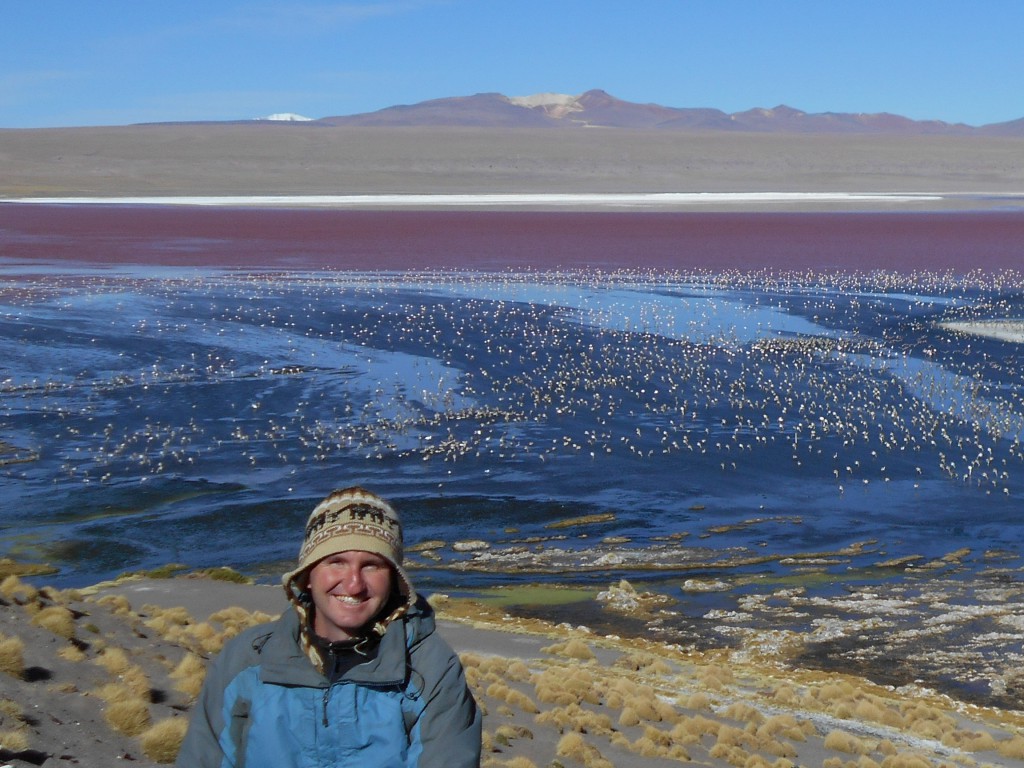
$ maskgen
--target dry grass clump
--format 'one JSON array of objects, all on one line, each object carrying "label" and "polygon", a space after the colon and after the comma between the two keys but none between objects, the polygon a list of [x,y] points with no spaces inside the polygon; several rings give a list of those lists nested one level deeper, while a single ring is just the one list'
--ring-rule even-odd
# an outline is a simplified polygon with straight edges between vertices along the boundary
[{"label": "dry grass clump", "polygon": [[495,739],[502,743],[507,744],[514,739],[521,738],[534,739],[534,733],[524,726],[508,724],[499,725],[495,732]]},{"label": "dry grass clump", "polygon": [[87,657],[87,655],[82,649],[75,645],[70,644],[58,650],[57,655],[61,658],[67,661],[76,663],[84,661]]},{"label": "dry grass clump", "polygon": [[9,719],[17,721],[23,721],[24,713],[22,706],[14,700],[4,698],[0,700],[0,723],[6,722]]},{"label": "dry grass clump", "polygon": [[117,615],[127,616],[132,614],[131,603],[122,595],[107,594],[95,600],[97,604],[106,607],[113,613]]},{"label": "dry grass clump", "polygon": [[626,697],[623,708],[623,720],[626,716],[627,710],[640,721],[675,723],[682,717],[672,705],[661,700],[654,689],[648,686],[638,686],[634,695]]},{"label": "dry grass clump", "polygon": [[734,676],[732,670],[727,666],[715,664],[708,664],[698,668],[696,674],[697,678],[708,688],[714,690],[720,690],[729,684],[734,682]]},{"label": "dry grass clump", "polygon": [[186,717],[171,717],[153,724],[142,732],[139,737],[144,754],[155,762],[163,764],[172,763],[176,758],[186,733],[188,722]]},{"label": "dry grass clump", "polygon": [[856,755],[863,755],[868,753],[872,750],[864,741],[857,737],[843,731],[835,730],[831,730],[826,736],[824,740],[824,748],[831,750]]},{"label": "dry grass clump", "polygon": [[740,746],[719,743],[715,743],[708,752],[709,756],[715,759],[723,760],[731,765],[741,768],[745,768],[754,757]]},{"label": "dry grass clump", "polygon": [[512,688],[502,681],[497,681],[490,684],[485,691],[488,697],[496,699],[530,714],[535,714],[541,710],[530,697],[518,689]]},{"label": "dry grass clump", "polygon": [[20,730],[5,730],[0,732],[0,746],[6,752],[16,753],[29,749],[30,743],[27,734]]},{"label": "dry grass clump", "polygon": [[658,675],[667,675],[673,672],[672,667],[664,660],[653,654],[642,652],[633,652],[625,655],[616,660],[613,666],[618,667],[625,668],[632,671],[646,671]]},{"label": "dry grass clump", "polygon": [[537,768],[536,764],[528,758],[521,756],[511,758],[511,759],[500,764],[506,768]]},{"label": "dry grass clump", "polygon": [[587,743],[581,734],[575,731],[570,731],[562,736],[556,748],[556,756],[565,757],[581,762],[588,768],[614,768],[613,764],[606,760],[595,747]]},{"label": "dry grass clump", "polygon": [[0,733],[0,746],[13,752],[21,751],[29,748],[29,740],[27,735],[23,730],[26,726],[24,712],[20,704],[9,699],[0,699],[0,724],[7,726]]},{"label": "dry grass clump", "polygon": [[790,705],[796,703],[800,698],[799,694],[789,685],[782,684],[775,688],[771,695],[774,700],[782,704]]},{"label": "dry grass clump", "polygon": [[725,709],[723,713],[726,717],[738,721],[752,723],[756,725],[762,724],[766,718],[759,710],[743,702],[734,702]]},{"label": "dry grass clump", "polygon": [[918,735],[933,739],[940,740],[947,734],[953,732],[957,726],[956,720],[941,710],[918,702],[906,702],[901,707],[905,728]]},{"label": "dry grass clump", "polygon": [[725,746],[740,746],[751,747],[756,746],[755,740],[749,733],[742,729],[723,723],[719,728],[717,732],[717,744]]},{"label": "dry grass clump", "polygon": [[114,647],[107,647],[96,657],[95,662],[109,673],[113,675],[119,675],[131,667],[132,663],[126,651],[120,648]]},{"label": "dry grass clump", "polygon": [[533,675],[528,666],[522,660],[514,660],[509,663],[505,673],[507,679],[519,682],[527,682],[532,680]]},{"label": "dry grass clump", "polygon": [[927,759],[919,755],[910,753],[899,753],[884,758],[881,764],[881,768],[934,768],[932,763]]},{"label": "dry grass clump", "polygon": [[678,701],[679,705],[689,709],[698,711],[703,710],[710,710],[712,705],[711,699],[705,694],[701,692],[695,692]]},{"label": "dry grass clump", "polygon": [[589,646],[584,642],[577,638],[573,638],[563,643],[558,643],[542,648],[542,652],[546,653],[555,654],[582,661],[589,661],[597,658]]},{"label": "dry grass clump", "polygon": [[722,725],[719,721],[710,719],[700,715],[692,717],[683,717],[672,729],[671,733],[676,741],[683,743],[694,743],[704,736],[709,735],[717,737],[719,729]]},{"label": "dry grass clump", "polygon": [[668,734],[653,728],[649,727],[645,729],[645,733],[630,745],[631,750],[642,757],[657,758],[667,758],[687,762],[691,759],[689,754],[682,745],[673,742]]},{"label": "dry grass clump", "polygon": [[250,627],[272,621],[275,617],[261,611],[250,611],[237,606],[232,606],[213,613],[209,618],[210,622],[223,625],[223,633],[226,639],[233,637]]},{"label": "dry grass clump", "polygon": [[103,714],[107,722],[114,730],[129,736],[138,736],[150,726],[149,701],[138,697],[130,696],[110,703]]},{"label": "dry grass clump", "polygon": [[758,727],[756,734],[759,740],[767,742],[778,736],[782,736],[792,741],[803,742],[811,734],[815,732],[815,727],[811,721],[799,721],[792,714],[782,713],[768,718]]},{"label": "dry grass clump", "polygon": [[942,742],[945,746],[954,747],[967,752],[976,752],[991,751],[997,749],[997,742],[990,732],[973,732],[955,731],[944,736]]},{"label": "dry grass clump", "polygon": [[24,642],[18,637],[10,637],[0,634],[0,671],[15,678],[22,678],[25,672],[24,653]]},{"label": "dry grass clump", "polygon": [[538,699],[546,703],[551,703],[563,706],[577,702],[585,702],[593,704],[600,704],[601,698],[592,675],[585,669],[569,669],[557,667],[547,669],[535,678],[534,686]]},{"label": "dry grass clump", "polygon": [[143,623],[164,637],[175,634],[175,630],[195,622],[186,609],[182,607],[163,608],[146,604],[142,610],[151,617]]},{"label": "dry grass clump", "polygon": [[564,707],[554,707],[538,714],[535,718],[536,724],[551,726],[562,732],[575,731],[582,733],[589,733],[609,735],[615,731],[610,718],[602,713],[597,713],[583,708],[578,704],[574,703]]},{"label": "dry grass clump", "polygon": [[206,664],[201,657],[193,653],[187,653],[178,664],[170,673],[170,678],[175,681],[175,689],[193,698],[199,695],[206,676]]},{"label": "dry grass clump", "polygon": [[631,680],[624,678],[618,678],[611,683],[605,692],[605,703],[608,707],[616,709],[621,709],[626,705],[626,701],[628,697],[636,695],[638,685]]},{"label": "dry grass clump", "polygon": [[0,596],[9,600],[23,604],[36,600],[38,596],[38,590],[30,585],[24,583],[17,575],[12,574],[5,577],[0,583]]},{"label": "dry grass clump", "polygon": [[997,750],[1002,756],[1012,758],[1024,758],[1024,737],[1017,735],[1007,740],[1000,741],[997,746]]},{"label": "dry grass clump", "polygon": [[75,614],[63,605],[47,605],[32,617],[33,624],[69,641],[75,637]]}]

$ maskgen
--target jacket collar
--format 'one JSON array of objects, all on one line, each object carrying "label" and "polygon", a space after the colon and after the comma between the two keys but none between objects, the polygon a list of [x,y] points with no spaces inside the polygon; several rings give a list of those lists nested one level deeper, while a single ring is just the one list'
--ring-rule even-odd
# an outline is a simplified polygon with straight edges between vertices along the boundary
[{"label": "jacket collar", "polygon": [[[373,686],[391,686],[404,684],[408,675],[408,651],[434,631],[435,625],[432,609],[423,597],[419,597],[406,615],[390,624],[380,642],[375,657],[346,671],[339,680]],[[314,667],[310,660],[303,654],[299,638],[300,629],[298,613],[294,610],[286,610],[274,624],[271,633],[257,649],[260,655],[260,679],[267,683],[310,687],[327,687],[331,682]]]}]

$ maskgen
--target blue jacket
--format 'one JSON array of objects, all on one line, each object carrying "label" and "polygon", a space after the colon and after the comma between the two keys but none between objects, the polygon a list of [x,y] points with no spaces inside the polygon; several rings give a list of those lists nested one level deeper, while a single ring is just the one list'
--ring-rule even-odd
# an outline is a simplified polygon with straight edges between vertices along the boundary
[{"label": "blue jacket", "polygon": [[299,618],[294,610],[287,610],[275,622],[251,628],[230,641],[210,667],[176,763],[179,768],[307,768],[318,766],[352,766],[379,768],[455,768],[479,766],[481,745],[481,716],[466,685],[461,664],[449,645],[436,633],[432,608],[420,597],[404,616],[388,625],[374,658],[347,671],[332,683],[303,654],[299,642]]}]

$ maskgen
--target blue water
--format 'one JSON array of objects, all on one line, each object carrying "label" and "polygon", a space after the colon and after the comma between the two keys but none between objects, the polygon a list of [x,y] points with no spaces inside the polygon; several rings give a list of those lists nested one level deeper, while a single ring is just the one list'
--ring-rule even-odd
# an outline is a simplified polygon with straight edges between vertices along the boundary
[{"label": "blue water", "polygon": [[[969,546],[980,568],[986,551],[1021,551],[1024,482],[1024,384],[1021,345],[945,332],[937,323],[951,319],[1024,317],[1024,287],[1016,279],[897,281],[884,274],[841,281],[806,275],[781,282],[680,274],[260,272],[138,267],[28,269],[0,262],[0,554],[57,566],[50,583],[80,586],[127,571],[175,562],[195,567],[225,564],[269,580],[294,557],[306,513],[331,489],[361,483],[394,501],[406,520],[406,541],[482,539],[503,557],[497,573],[446,546],[437,562],[409,555],[423,582],[440,589],[537,578],[604,582],[637,566],[615,566],[623,554],[660,553],[661,576],[707,562],[832,551],[867,541],[863,562],[917,554],[932,557]],[[583,528],[551,529],[553,521],[591,513],[613,513],[611,521]]]}]

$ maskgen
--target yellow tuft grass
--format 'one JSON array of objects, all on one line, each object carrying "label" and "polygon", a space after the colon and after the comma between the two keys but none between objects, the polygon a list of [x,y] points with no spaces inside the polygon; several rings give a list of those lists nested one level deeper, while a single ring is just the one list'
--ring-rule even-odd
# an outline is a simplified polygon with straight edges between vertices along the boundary
[{"label": "yellow tuft grass", "polygon": [[22,603],[26,603],[35,600],[38,595],[38,591],[30,585],[24,583],[17,575],[12,574],[5,577],[0,583],[0,595],[4,598]]},{"label": "yellow tuft grass", "polygon": [[104,716],[109,725],[115,730],[128,736],[138,736],[150,726],[150,720],[149,705],[147,701],[137,697],[129,697],[111,703],[104,712]]},{"label": "yellow tuft grass", "polygon": [[74,614],[65,606],[52,605],[42,609],[32,617],[32,623],[45,629],[60,637],[71,640],[75,635],[75,625]]},{"label": "yellow tuft grass", "polygon": [[835,730],[831,730],[826,736],[824,740],[824,748],[831,750],[856,755],[862,755],[870,751],[865,743],[859,738],[843,731]]},{"label": "yellow tuft grass", "polygon": [[627,705],[622,710],[618,721],[621,726],[626,727],[630,727],[640,725],[641,719],[636,711],[631,706]]},{"label": "yellow tuft grass", "polygon": [[132,690],[122,683],[117,682],[115,683],[107,683],[96,689],[92,692],[94,696],[108,703],[112,703],[124,699],[132,698]]},{"label": "yellow tuft grass", "polygon": [[717,732],[717,744],[727,746],[740,746],[749,744],[752,739],[746,731],[727,724],[721,724]]},{"label": "yellow tuft grass", "polygon": [[520,682],[526,682],[532,680],[532,674],[528,666],[522,660],[514,660],[508,666],[506,672],[506,677],[510,680]]},{"label": "yellow tuft grass", "polygon": [[19,721],[22,721],[24,717],[24,711],[21,705],[13,700],[4,698],[0,700],[0,719],[4,719],[8,718]]},{"label": "yellow tuft grass", "polygon": [[596,656],[588,645],[578,638],[572,638],[565,642],[556,644],[542,648],[542,652],[560,655],[565,657],[583,661],[595,660]]},{"label": "yellow tuft grass", "polygon": [[674,726],[671,732],[677,741],[688,743],[705,735],[712,735],[717,736],[722,725],[719,721],[710,719],[700,715],[692,717],[684,717]]},{"label": "yellow tuft grass", "polygon": [[80,662],[85,660],[87,656],[83,650],[74,645],[67,645],[59,650],[57,654],[59,657],[67,661],[74,662]]},{"label": "yellow tuft grass", "polygon": [[685,700],[679,703],[689,709],[700,711],[701,710],[709,710],[712,705],[710,698],[705,694],[701,692],[695,692],[686,697]]},{"label": "yellow tuft grass", "polygon": [[537,768],[537,765],[531,759],[521,756],[516,756],[502,764],[507,768]]},{"label": "yellow tuft grass", "polygon": [[955,747],[968,752],[978,752],[995,750],[997,746],[996,740],[989,732],[966,732],[958,730],[944,736],[942,742],[945,746]]},{"label": "yellow tuft grass", "polygon": [[766,718],[762,713],[750,705],[743,702],[735,702],[725,709],[723,714],[730,719],[751,723],[758,725],[762,724]]},{"label": "yellow tuft grass", "polygon": [[579,732],[571,731],[561,737],[556,748],[556,755],[560,757],[566,757],[583,763],[588,768],[614,768],[610,762],[601,756],[600,752],[593,746],[587,743]]},{"label": "yellow tuft grass", "polygon": [[175,689],[193,698],[199,695],[206,675],[206,666],[204,660],[194,653],[187,653],[169,675],[175,682]]},{"label": "yellow tuft grass", "polygon": [[109,608],[115,615],[128,615],[132,613],[131,605],[127,598],[121,595],[105,595],[96,600],[96,604]]},{"label": "yellow tuft grass", "polygon": [[129,668],[132,664],[126,651],[120,648],[114,647],[107,647],[101,654],[96,657],[94,662],[113,675],[120,675]]},{"label": "yellow tuft grass", "polygon": [[141,732],[139,737],[144,754],[156,763],[165,764],[171,763],[176,759],[187,730],[187,718],[181,717],[170,717],[155,723]]},{"label": "yellow tuft grass", "polygon": [[30,743],[28,737],[23,731],[17,730],[0,731],[0,745],[6,751],[14,753],[20,752],[29,749]]},{"label": "yellow tuft grass", "polygon": [[697,677],[707,688],[714,690],[720,690],[734,681],[732,670],[725,666],[716,664],[711,664],[698,668]]},{"label": "yellow tuft grass", "polygon": [[741,768],[745,767],[752,756],[739,746],[717,743],[708,752],[709,756],[718,760],[723,760],[731,765]]},{"label": "yellow tuft grass", "polygon": [[888,756],[882,761],[882,768],[933,768],[932,762],[919,755],[906,753],[899,753],[894,755]]},{"label": "yellow tuft grass", "polygon": [[24,653],[24,643],[19,637],[10,637],[0,634],[0,671],[15,678],[22,678],[25,672]]},{"label": "yellow tuft grass", "polygon": [[140,666],[133,664],[118,676],[121,682],[129,688],[136,696],[148,698],[152,692],[152,686],[147,674]]},{"label": "yellow tuft grass", "polygon": [[793,704],[800,698],[792,687],[787,685],[781,685],[776,688],[772,694],[772,697],[777,701],[783,704]]},{"label": "yellow tuft grass", "polygon": [[1000,741],[997,746],[998,751],[1002,756],[1012,758],[1024,758],[1024,737],[1017,735],[1009,739]]}]

